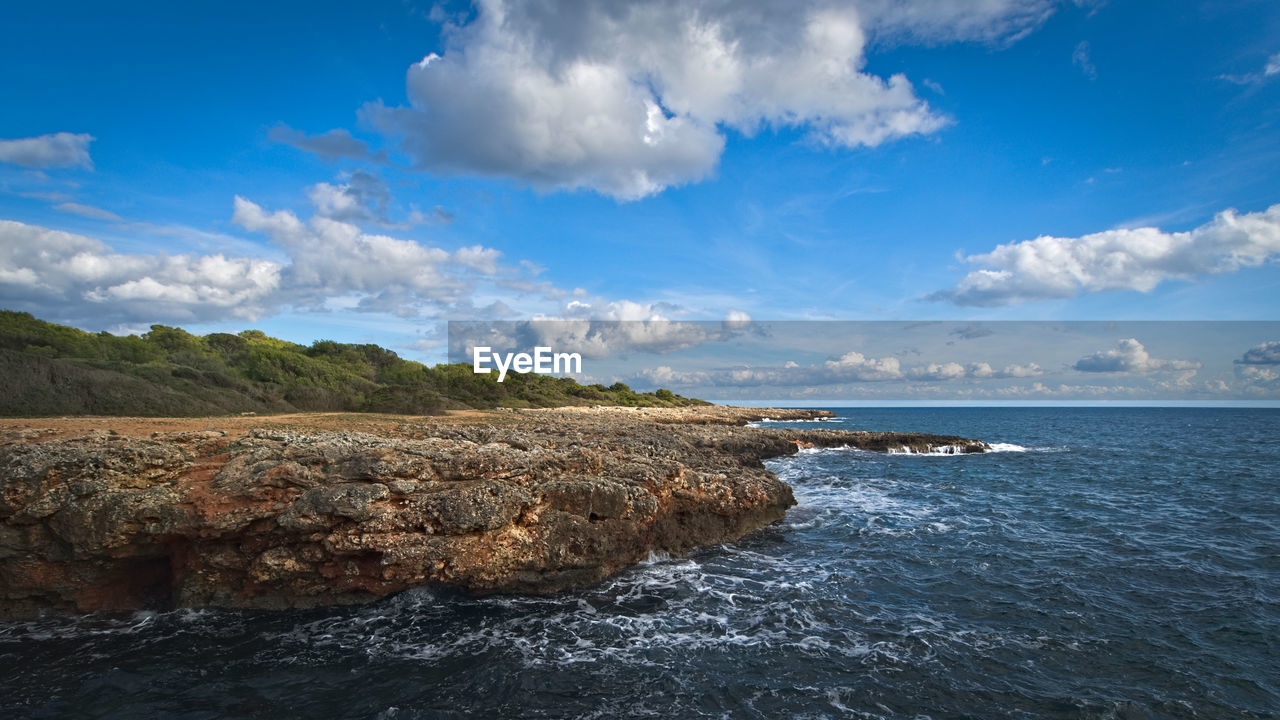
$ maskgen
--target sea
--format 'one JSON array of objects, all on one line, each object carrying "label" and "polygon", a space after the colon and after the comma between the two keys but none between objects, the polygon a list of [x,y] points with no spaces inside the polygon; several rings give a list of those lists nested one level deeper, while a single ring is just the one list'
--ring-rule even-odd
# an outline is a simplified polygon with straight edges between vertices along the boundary
[{"label": "sea", "polygon": [[[0,622],[0,718],[1280,718],[1280,409],[1146,408],[841,408],[822,427],[947,433],[987,440],[999,450],[985,455],[884,455],[847,449],[818,450],[769,461],[768,466],[794,488],[798,503],[781,522],[738,540],[680,557],[656,556],[591,588],[547,597],[473,597],[445,588],[417,589],[365,606],[286,612],[186,610]],[[808,424],[764,422],[767,427],[814,427]]]}]

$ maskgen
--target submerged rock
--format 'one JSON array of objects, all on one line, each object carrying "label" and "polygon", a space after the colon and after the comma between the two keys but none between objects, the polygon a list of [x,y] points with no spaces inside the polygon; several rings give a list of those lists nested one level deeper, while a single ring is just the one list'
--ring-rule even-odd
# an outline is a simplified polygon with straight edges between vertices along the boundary
[{"label": "submerged rock", "polygon": [[264,428],[234,439],[218,431],[169,433],[139,440],[105,431],[69,438],[18,437],[0,446],[0,616],[30,615],[47,610],[78,612],[172,606],[278,608],[357,603],[428,583],[448,583],[475,592],[548,592],[589,585],[656,552],[683,553],[695,547],[728,541],[778,520],[794,502],[790,489],[760,463],[807,446],[923,451],[944,446],[980,453],[986,445],[960,438],[908,434],[745,428],[759,413],[742,409],[710,408],[666,412],[592,409],[514,413],[461,423],[403,423],[380,434]]}]

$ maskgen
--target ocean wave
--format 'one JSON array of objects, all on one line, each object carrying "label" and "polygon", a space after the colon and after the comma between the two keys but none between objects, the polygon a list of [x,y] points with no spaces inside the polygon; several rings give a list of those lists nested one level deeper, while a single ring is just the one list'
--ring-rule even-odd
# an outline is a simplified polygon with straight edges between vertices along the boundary
[{"label": "ocean wave", "polygon": [[[909,447],[891,448],[884,454],[895,455],[943,456],[952,457],[970,455],[981,455],[985,453],[967,453],[964,445],[942,445],[940,446],[931,446],[927,452],[920,452]],[[1000,442],[988,443],[989,449],[985,454],[998,453],[1061,452],[1068,450],[1066,446],[1047,446],[1029,447],[1012,443]],[[833,447],[802,447],[795,454],[800,455],[817,455],[854,452],[879,455],[879,453],[845,445]]]},{"label": "ocean wave", "polygon": [[839,422],[844,419],[840,417],[821,417],[806,419],[775,419],[768,417],[764,417],[759,420],[747,423],[746,427],[759,427],[764,424],[783,423],[789,424],[794,423],[822,423]]},{"label": "ocean wave", "polygon": [[1011,443],[995,442],[989,444],[991,453],[1041,453],[1064,452],[1070,449],[1066,446],[1033,446],[1029,447]]}]

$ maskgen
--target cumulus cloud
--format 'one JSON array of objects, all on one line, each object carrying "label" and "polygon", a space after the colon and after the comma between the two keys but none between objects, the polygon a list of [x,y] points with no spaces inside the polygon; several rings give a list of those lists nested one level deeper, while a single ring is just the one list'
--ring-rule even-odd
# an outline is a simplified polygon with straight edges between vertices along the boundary
[{"label": "cumulus cloud", "polygon": [[731,309],[726,315],[722,322],[726,329],[741,329],[749,326],[752,319],[750,315],[744,311]]},{"label": "cumulus cloud", "polygon": [[1032,362],[1026,365],[1010,364],[999,370],[984,362],[976,362],[965,365],[955,362],[945,362],[943,363],[931,363],[904,371],[904,376],[913,380],[936,381],[956,380],[965,378],[978,379],[1002,379],[1035,377],[1044,373],[1038,364]]},{"label": "cumulus cloud", "polygon": [[855,351],[819,363],[804,365],[793,362],[778,366],[724,368],[707,370],[679,370],[665,365],[638,372],[637,379],[657,385],[733,387],[756,386],[827,386],[848,383],[922,382],[933,383],[968,379],[975,380],[1026,378],[1042,375],[1042,369],[1035,362],[1024,365],[1011,364],[998,371],[985,362],[963,364],[955,362],[930,363],[905,369],[896,357],[874,358]]},{"label": "cumulus cloud", "polygon": [[1041,367],[1035,363],[1032,362],[1025,365],[1011,364],[1007,365],[1000,371],[991,377],[1016,378],[1036,377],[1044,373]]},{"label": "cumulus cloud", "polygon": [[962,378],[966,376],[966,370],[964,366],[955,362],[947,362],[945,363],[931,363],[925,366],[911,369],[906,375],[912,379],[927,380],[949,380]]},{"label": "cumulus cloud", "polygon": [[334,307],[410,317],[426,312],[488,317],[512,311],[496,297],[475,303],[478,284],[496,289],[502,280],[524,277],[522,268],[503,264],[500,251],[476,245],[451,251],[385,235],[365,233],[358,226],[317,214],[305,222],[289,211],[270,211],[244,198],[235,197],[233,222],[250,231],[268,236],[285,261],[217,254],[120,254],[96,239],[13,221],[0,221],[0,306],[30,311],[52,320],[95,327],[144,322],[196,322],[257,318],[289,307],[320,310]]},{"label": "cumulus cloud", "polygon": [[143,320],[200,321],[233,318],[253,319],[267,311],[281,282],[281,265],[267,260],[210,255],[152,255],[115,253],[103,243],[88,237],[0,219],[0,305],[45,314],[53,310],[61,319],[90,320],[95,324]]},{"label": "cumulus cloud", "polygon": [[[675,319],[690,312],[687,308],[665,302],[641,302],[592,298],[579,288],[570,293],[527,281],[518,284],[531,291],[536,290],[545,298],[559,298],[563,302],[555,313],[533,313],[533,320],[502,320],[501,315],[496,322],[461,321],[449,323],[449,355],[455,361],[468,363],[474,346],[487,346],[498,352],[530,352],[535,346],[551,346],[562,352],[578,352],[586,359],[625,358],[637,353],[665,355],[712,343],[725,342],[750,335],[769,337],[768,327],[753,321],[744,311],[730,310],[721,321]],[[510,287],[512,283],[499,281],[498,285]]]},{"label": "cumulus cloud", "polygon": [[1250,365],[1273,365],[1280,364],[1280,341],[1271,341],[1259,344],[1246,351],[1241,358],[1233,361],[1237,364]]},{"label": "cumulus cloud", "polygon": [[872,381],[896,379],[902,377],[898,358],[893,357],[876,359],[867,357],[855,351],[847,353],[834,360],[828,360],[820,367],[830,373],[833,378],[838,378],[837,382],[845,380]]},{"label": "cumulus cloud", "polygon": [[1153,358],[1139,341],[1133,338],[1120,339],[1114,348],[1093,353],[1078,360],[1073,366],[1076,371],[1094,373],[1119,373],[1146,374],[1160,372],[1180,372],[1195,371],[1202,367],[1202,363],[1175,359],[1167,360]]},{"label": "cumulus cloud", "polygon": [[1242,382],[1243,388],[1246,392],[1259,389],[1268,389],[1272,390],[1280,388],[1280,371],[1268,366],[1246,365],[1236,366],[1236,375]]},{"label": "cumulus cloud", "polygon": [[350,159],[383,161],[385,157],[381,151],[376,154],[371,153],[369,146],[363,141],[353,137],[346,129],[335,129],[315,135],[310,135],[285,125],[278,125],[268,130],[268,136],[272,141],[289,145],[299,149],[317,154],[329,159],[350,158]]},{"label": "cumulus cloud", "polygon": [[643,370],[636,376],[640,380],[658,385],[739,387],[777,386],[782,387],[831,385],[848,382],[879,382],[905,379],[899,360],[893,357],[879,358],[869,357],[853,350],[837,358],[832,358],[820,364],[802,365],[792,362],[779,366],[725,368],[706,370],[679,370],[664,366]]},{"label": "cumulus cloud", "polygon": [[1280,342],[1273,341],[1262,343],[1246,351],[1241,358],[1234,360],[1234,370],[1239,389],[1247,396],[1260,397],[1274,396],[1275,392],[1280,391]]},{"label": "cumulus cloud", "polygon": [[616,321],[585,320],[552,322],[540,321],[530,324],[539,343],[582,353],[584,357],[596,359],[639,352],[665,354],[687,349],[724,338],[724,334],[699,323],[681,322],[660,318],[646,320]]},{"label": "cumulus cloud", "polygon": [[558,314],[537,314],[529,321],[470,322],[451,323],[449,330],[450,356],[459,362],[469,357],[474,346],[488,346],[499,352],[531,351],[535,346],[550,346],[561,352],[576,352],[589,359],[629,356],[634,353],[667,354],[692,348],[706,343],[727,341],[751,330],[750,322],[675,321],[664,314],[675,309],[663,303],[639,303],[626,300],[605,302],[573,298],[564,303]]},{"label": "cumulus cloud", "polygon": [[822,1],[724,3],[717,0],[635,0],[612,3],[482,0],[470,24],[450,26],[444,54],[431,53],[407,70],[408,107],[365,106],[361,116],[383,132],[401,139],[400,147],[421,170],[514,177],[541,189],[590,189],[627,201],[713,174],[725,144],[725,128],[750,135],[764,128],[800,127],[818,144],[834,147],[876,146],[892,139],[935,132],[948,122],[918,97],[905,75],[882,77],[865,71],[869,33],[909,41],[1004,38],[1038,24],[1053,8],[1045,0],[994,0],[977,4],[951,1],[834,3]]},{"label": "cumulus cloud", "polygon": [[449,224],[455,217],[445,207],[437,205],[425,212],[413,205],[406,215],[397,208],[394,214],[400,216],[399,220],[393,218],[394,201],[390,188],[384,180],[375,174],[364,171],[356,171],[341,174],[335,183],[323,182],[317,183],[307,188],[307,195],[315,209],[317,215],[334,220],[351,223],[374,223],[390,230],[405,230],[421,225]]},{"label": "cumulus cloud", "polygon": [[88,148],[89,144],[96,139],[88,134],[77,134],[66,132],[60,132],[33,137],[14,139],[0,139],[0,161],[34,169],[78,167],[92,169],[93,165]]},{"label": "cumulus cloud", "polygon": [[336,220],[350,222],[369,221],[388,222],[388,213],[392,199],[390,189],[382,179],[368,172],[356,171],[348,175],[342,184],[318,183],[308,188],[308,196],[319,215]]},{"label": "cumulus cloud", "polygon": [[488,275],[497,273],[498,251],[477,246],[463,248],[453,252],[379,234],[364,233],[356,225],[317,214],[305,224],[290,211],[268,212],[258,205],[238,195],[234,202],[233,222],[248,230],[265,234],[288,253],[292,262],[281,271],[293,301],[317,307],[336,294],[353,292],[362,294],[360,309],[412,315],[422,304],[446,304],[460,301],[471,286],[470,280],[457,271],[465,269]]},{"label": "cumulus cloud", "polygon": [[998,306],[1029,301],[1069,298],[1079,294],[1113,290],[1149,291],[1170,279],[1189,279],[1202,275],[1227,273],[1273,261],[1280,252],[1280,203],[1263,211],[1241,214],[1233,210],[1225,210],[1203,225],[1186,232],[1167,233],[1152,227],[1110,230],[1077,238],[1042,237],[998,246],[991,252],[967,257],[966,261],[984,267],[966,274],[955,287],[930,294],[926,299],[968,306]]}]

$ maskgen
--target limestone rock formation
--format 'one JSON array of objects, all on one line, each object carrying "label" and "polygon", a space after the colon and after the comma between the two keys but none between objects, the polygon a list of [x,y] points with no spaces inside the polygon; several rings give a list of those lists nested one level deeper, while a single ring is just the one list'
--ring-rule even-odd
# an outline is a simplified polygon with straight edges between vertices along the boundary
[{"label": "limestone rock formation", "polygon": [[19,616],[48,610],[78,612],[176,606],[278,608],[361,602],[428,583],[448,583],[476,592],[549,592],[591,584],[656,552],[684,553],[696,546],[728,541],[779,519],[794,502],[790,488],[763,467],[760,460],[793,452],[802,446],[849,446],[875,450],[953,446],[976,453],[987,449],[983,443],[957,438],[905,434],[741,428],[760,413],[738,409],[658,411],[589,410],[500,413],[468,422],[400,423],[379,433],[263,427],[238,436],[217,430],[158,433],[143,439],[103,431],[55,440],[33,430],[11,435],[0,446],[0,616]]}]

